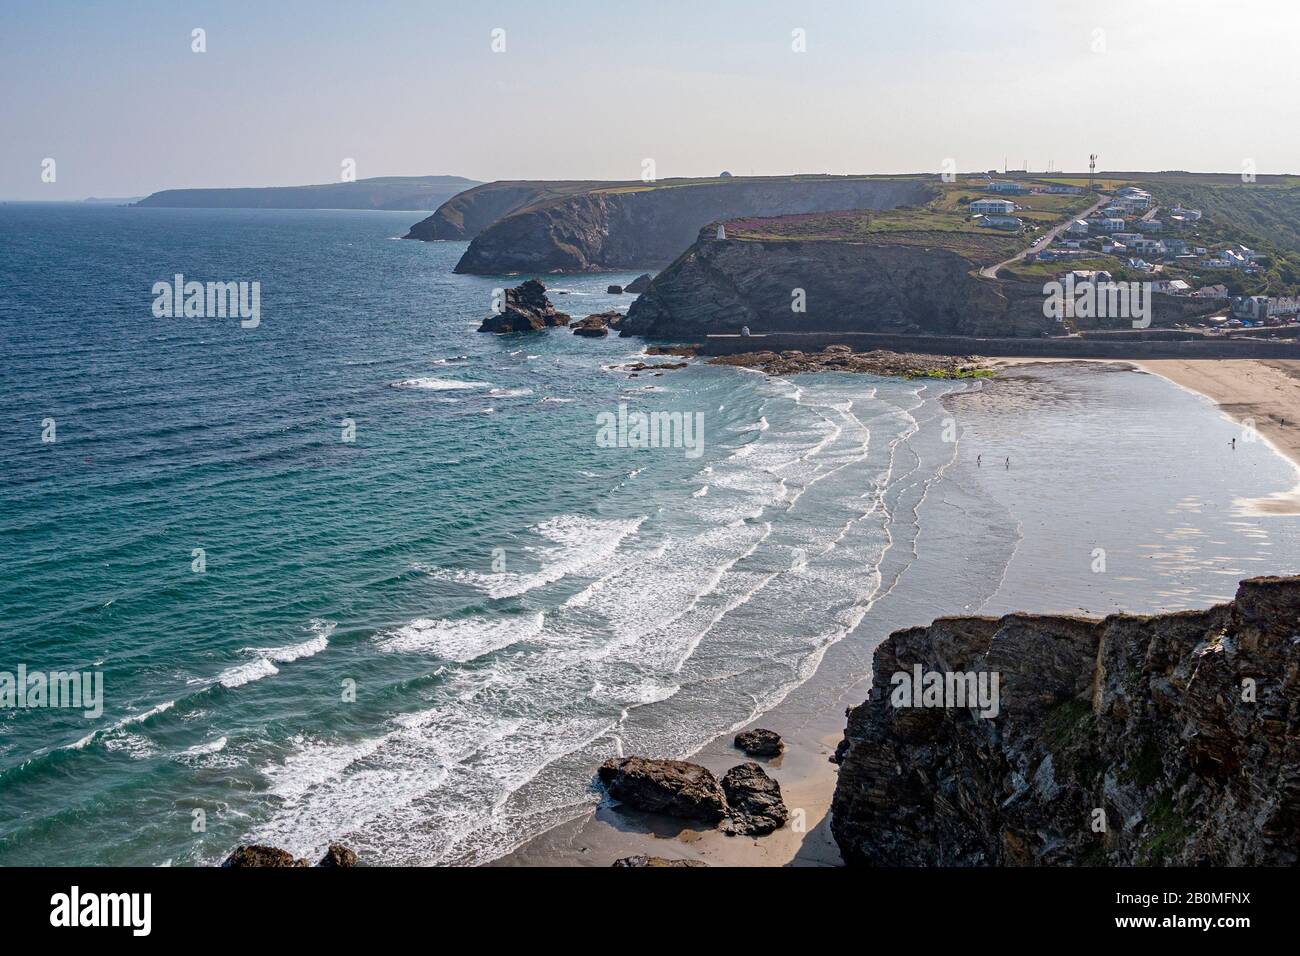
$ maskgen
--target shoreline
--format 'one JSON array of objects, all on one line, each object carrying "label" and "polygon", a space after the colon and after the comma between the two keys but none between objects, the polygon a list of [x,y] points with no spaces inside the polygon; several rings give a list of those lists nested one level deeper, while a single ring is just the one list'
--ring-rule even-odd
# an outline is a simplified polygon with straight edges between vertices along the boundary
[{"label": "shoreline", "polygon": [[[648,815],[604,801],[593,809],[531,838],[488,866],[609,866],[619,858],[641,855],[700,862],[716,866],[842,866],[840,851],[830,832],[830,808],[840,769],[829,761],[843,733],[845,708],[859,705],[867,698],[871,677],[869,667],[840,675],[831,701],[815,705],[797,689],[785,700],[755,719],[718,735],[685,759],[703,765],[720,778],[730,767],[754,759],[779,781],[790,812],[803,811],[804,832],[797,832],[789,825],[764,837],[737,837],[690,822]],[[1001,370],[1033,365],[1098,364],[1152,374],[1216,404],[1222,414],[1237,421],[1254,415],[1259,436],[1300,472],[1300,361],[1217,360],[1200,362],[990,358],[988,364]],[[787,745],[780,758],[748,758],[731,744],[735,732],[761,726],[778,732]],[[1264,515],[1300,514],[1300,485],[1294,491],[1251,502]],[[829,678],[821,668],[808,684]]]},{"label": "shoreline", "polygon": [[[1243,426],[1243,436],[1239,441],[1261,440],[1295,467],[1298,483],[1291,491],[1277,493],[1261,499],[1247,499],[1240,502],[1249,513],[1260,515],[1300,515],[1300,360],[1260,359],[1063,359],[998,357],[990,360],[995,367],[1009,368],[1038,364],[1057,364],[1065,362],[1098,363],[1129,366],[1164,379],[1215,404],[1221,414]],[[1254,438],[1246,437],[1245,422],[1253,422]]]}]

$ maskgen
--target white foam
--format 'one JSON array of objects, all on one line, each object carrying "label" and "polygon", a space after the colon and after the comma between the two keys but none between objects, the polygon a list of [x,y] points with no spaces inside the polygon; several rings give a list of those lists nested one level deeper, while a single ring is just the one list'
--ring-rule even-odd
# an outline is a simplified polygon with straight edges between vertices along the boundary
[{"label": "white foam", "polygon": [[429,573],[436,578],[468,584],[479,589],[494,599],[514,597],[574,575],[578,575],[606,561],[629,535],[636,534],[646,516],[630,519],[602,519],[563,513],[534,526],[530,531],[552,542],[553,546],[527,549],[540,566],[537,571],[485,573],[461,569],[435,569]]},{"label": "white foam", "polygon": [[490,388],[490,383],[466,381],[451,379],[442,379],[434,377],[418,377],[390,383],[391,387],[409,389],[419,389],[436,391],[457,390],[468,390]]},{"label": "white foam", "polygon": [[182,756],[198,756],[217,753],[223,750],[227,744],[228,739],[225,735],[216,740],[196,745],[189,748],[182,752]]},{"label": "white foam", "polygon": [[279,673],[278,668],[269,660],[264,657],[256,660],[229,668],[218,675],[217,681],[223,686],[233,689]]},{"label": "white foam", "polygon": [[337,623],[318,620],[313,620],[309,628],[316,636],[298,644],[271,648],[244,648],[243,652],[257,655],[275,663],[288,663],[317,654],[325,649]]},{"label": "white foam", "polygon": [[542,629],[545,614],[538,612],[528,615],[501,618],[475,617],[458,620],[441,620],[418,619],[394,632],[377,637],[378,646],[386,652],[431,654],[458,663],[464,663],[536,636]]}]

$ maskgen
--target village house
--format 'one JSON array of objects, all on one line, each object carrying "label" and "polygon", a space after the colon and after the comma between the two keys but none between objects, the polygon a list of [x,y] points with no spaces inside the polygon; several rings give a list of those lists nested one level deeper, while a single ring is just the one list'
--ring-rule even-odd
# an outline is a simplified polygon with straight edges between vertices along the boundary
[{"label": "village house", "polygon": [[975,214],[1008,216],[1018,208],[1013,201],[1001,199],[978,199],[969,204],[969,211]]},{"label": "village house", "polygon": [[1017,182],[1005,181],[996,181],[986,185],[986,191],[999,194],[1018,195],[1024,195],[1029,193],[1030,189],[1025,185]]},{"label": "village house", "polygon": [[1197,221],[1202,218],[1202,210],[1186,208],[1179,206],[1175,206],[1172,211],[1173,215],[1181,217],[1187,221]]},{"label": "village house", "polygon": [[1069,185],[1057,184],[1053,184],[1046,187],[1046,192],[1050,194],[1078,194],[1082,192],[1081,187]]},{"label": "village house", "polygon": [[1143,233],[1159,232],[1163,231],[1164,224],[1160,219],[1141,219],[1136,221],[1134,228]]},{"label": "village house", "polygon": [[1086,220],[1075,220],[1067,227],[1066,231],[1073,235],[1087,235],[1089,232],[1089,226]]}]

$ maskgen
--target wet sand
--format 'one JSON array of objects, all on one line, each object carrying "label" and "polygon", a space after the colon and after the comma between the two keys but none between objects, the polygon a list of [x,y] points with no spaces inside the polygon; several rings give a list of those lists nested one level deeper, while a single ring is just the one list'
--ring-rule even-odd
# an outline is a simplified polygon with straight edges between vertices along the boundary
[{"label": "wet sand", "polygon": [[[852,660],[852,675],[828,697],[800,691],[746,727],[766,727],[782,733],[787,751],[777,759],[756,761],[780,782],[793,819],[801,819],[802,828],[790,825],[766,837],[730,837],[715,829],[605,805],[537,836],[490,866],[609,866],[618,858],[637,855],[701,861],[713,866],[841,866],[839,851],[829,831],[829,810],[838,770],[829,760],[843,732],[844,707],[861,703],[870,685],[868,648]],[[1224,414],[1238,421],[1253,417],[1260,436],[1295,463],[1300,462],[1300,362],[1250,360],[1121,362],[1096,360],[1106,371],[1139,370],[1154,374],[1216,402]],[[988,399],[1011,407],[1044,398],[1042,384],[1033,374],[1008,376]],[[718,737],[689,759],[710,768],[719,778],[730,768],[749,759],[731,745],[731,733]],[[1266,514],[1300,514],[1300,490],[1250,502]],[[1045,359],[995,359],[990,364],[1005,368],[1076,361]],[[1049,597],[1045,605],[1059,611],[1070,606]],[[809,684],[823,682],[827,676],[824,669]],[[1079,608],[1080,612],[1096,614],[1101,608]]]}]

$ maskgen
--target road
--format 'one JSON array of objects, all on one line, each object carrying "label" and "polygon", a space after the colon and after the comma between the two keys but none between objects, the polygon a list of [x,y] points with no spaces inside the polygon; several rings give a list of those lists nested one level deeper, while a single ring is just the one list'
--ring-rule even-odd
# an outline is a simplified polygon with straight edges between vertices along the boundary
[{"label": "road", "polygon": [[1110,196],[1103,196],[1091,207],[1081,213],[1074,214],[1044,234],[1041,240],[1035,244],[1027,247],[1008,259],[993,265],[982,268],[979,273],[982,278],[996,279],[1000,270],[1024,258],[1027,254],[1045,249],[1076,219],[1085,219],[1091,216],[1106,203],[1110,201]]}]

